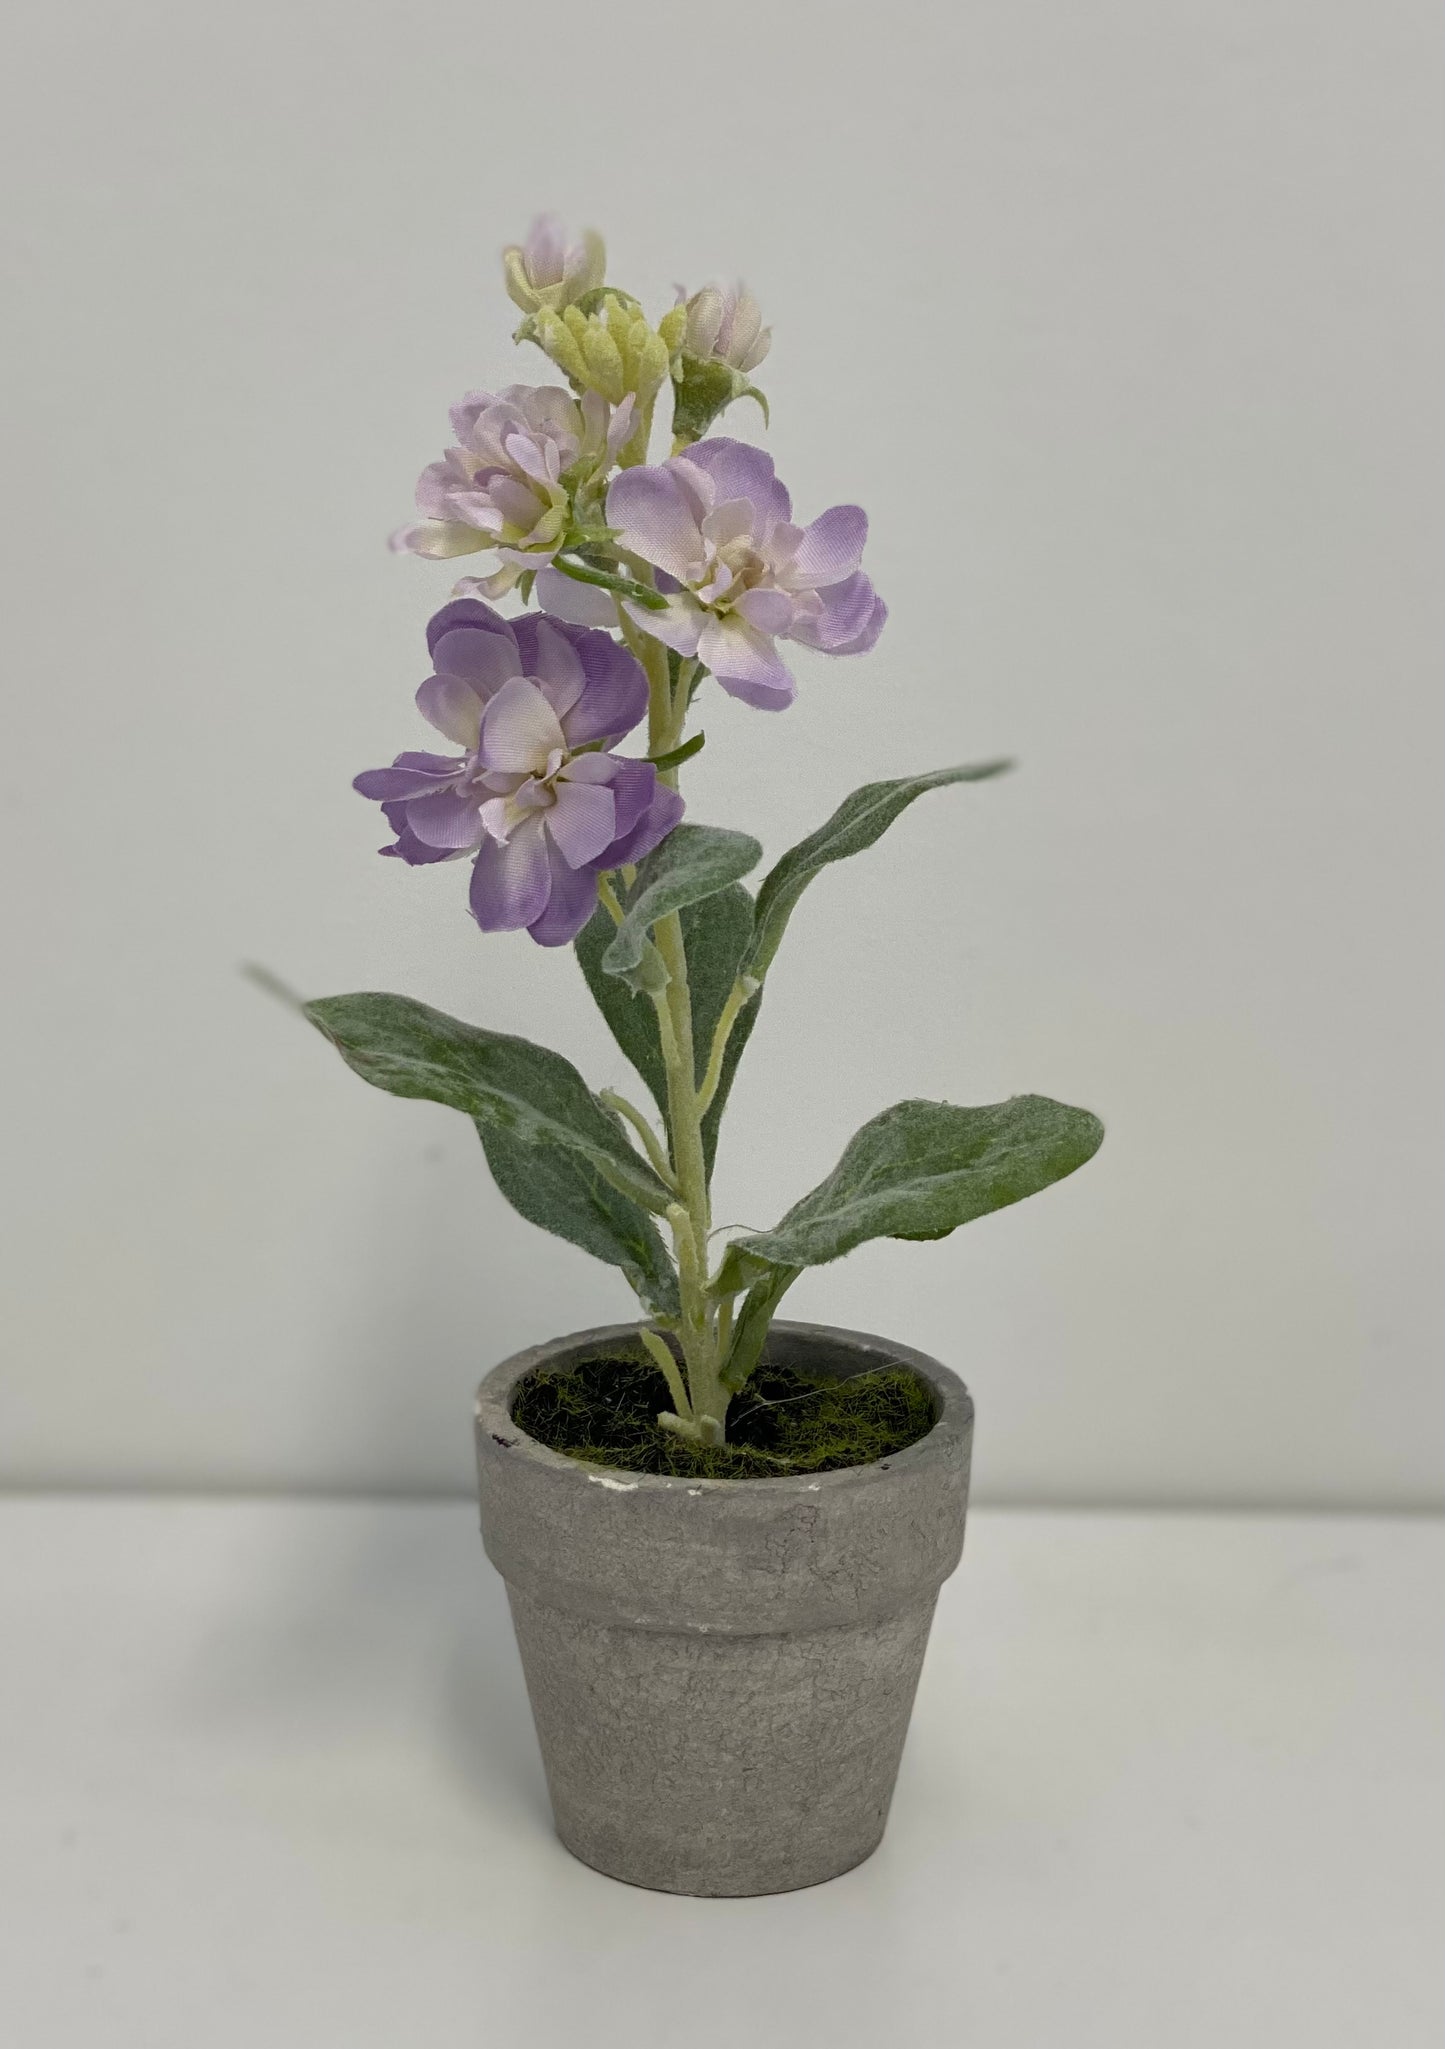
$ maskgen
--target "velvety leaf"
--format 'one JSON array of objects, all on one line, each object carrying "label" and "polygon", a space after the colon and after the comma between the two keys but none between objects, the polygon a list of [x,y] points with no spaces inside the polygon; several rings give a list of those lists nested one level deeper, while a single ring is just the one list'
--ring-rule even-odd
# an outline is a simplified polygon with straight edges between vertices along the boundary
[{"label": "velvety leaf", "polygon": [[[695,1080],[701,1083],[719,1017],[737,974],[753,930],[753,904],[746,887],[735,884],[681,910],[694,1022]],[[645,1083],[667,1122],[666,1081],[653,1002],[645,993],[633,993],[624,981],[603,971],[602,959],[617,928],[607,912],[599,908],[574,945],[586,983],[618,1045]],[[739,1059],[756,1020],[761,999],[757,995],[739,1013],[729,1039],[720,1085],[702,1125],[709,1173],[715,1156],[719,1124]]]},{"label": "velvety leaf", "polygon": [[501,1193],[524,1218],[619,1268],[650,1314],[676,1316],[680,1310],[675,1270],[651,1217],[603,1179],[585,1159],[556,1147],[535,1147],[497,1126],[477,1120],[477,1127],[490,1169]]},{"label": "velvety leaf", "polygon": [[635,1151],[619,1119],[594,1096],[577,1070],[559,1054],[523,1039],[470,1026],[408,998],[383,993],[360,993],[308,1002],[304,1012],[363,1079],[396,1095],[442,1102],[534,1149],[554,1148],[580,1159],[638,1205],[661,1214],[670,1202],[669,1193],[648,1164]]},{"label": "velvety leaf", "polygon": [[743,1386],[760,1361],[771,1324],[783,1295],[802,1270],[799,1266],[763,1266],[758,1267],[759,1278],[749,1287],[740,1304],[722,1376],[724,1385],[731,1393]]},{"label": "velvety leaf", "polygon": [[641,865],[624,902],[624,916],[602,958],[604,973],[621,978],[634,988],[642,988],[639,972],[650,931],[660,918],[710,897],[736,882],[761,859],[761,845],[748,835],[684,822],[676,827]]},{"label": "velvety leaf", "polygon": [[745,966],[748,973],[761,980],[773,960],[792,911],[809,882],[824,866],[870,847],[921,793],[954,783],[990,779],[1012,766],[1004,759],[864,785],[850,795],[817,831],[785,853],[765,878],[758,892],[754,936]]},{"label": "velvety leaf", "polygon": [[1072,1173],[1095,1153],[1103,1139],[1103,1125],[1091,1113],[1031,1094],[975,1109],[911,1099],[884,1111],[855,1134],[831,1174],[793,1207],[773,1230],[734,1241],[726,1257],[724,1284],[743,1286],[767,1267],[786,1269],[825,1263],[876,1237],[938,1238],[967,1222],[1025,1198]]}]

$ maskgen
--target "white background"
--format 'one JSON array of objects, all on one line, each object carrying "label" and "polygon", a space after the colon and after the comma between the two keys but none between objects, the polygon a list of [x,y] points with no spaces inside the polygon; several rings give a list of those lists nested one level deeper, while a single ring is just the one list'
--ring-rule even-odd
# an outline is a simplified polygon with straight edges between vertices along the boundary
[{"label": "white background", "polygon": [[251,958],[311,993],[392,987],[565,1049],[597,1085],[627,1078],[568,958],[471,928],[458,869],[416,874],[375,858],[379,824],[348,778],[414,744],[422,626],[453,572],[383,553],[461,390],[548,372],[511,350],[495,255],[547,203],[608,233],[614,275],[661,310],[673,284],[744,272],[774,322],[772,447],[805,517],[841,498],[870,508],[870,565],[894,615],[873,657],[804,661],[799,705],[775,720],[708,694],[692,815],[758,832],[774,856],[864,779],[1010,751],[1018,776],[925,798],[871,855],[820,880],[794,922],[734,1099],[718,1216],[763,1226],[827,1169],[858,1122],[904,1094],[981,1101],[1038,1089],[1101,1111],[1109,1141],[1075,1181],[938,1245],[878,1245],[796,1287],[795,1313],[895,1334],[960,1368],[979,1399],[982,1500],[1416,1506],[1440,1502],[1438,833],[1439,27],[1425,0],[986,0],[986,4],[496,6],[49,0],[8,10],[5,427],[5,1266],[0,1476],[12,1482],[464,1490],[470,1392],[482,1370],[522,1342],[628,1312],[621,1280],[506,1209],[461,1118],[373,1093],[238,971]]}]

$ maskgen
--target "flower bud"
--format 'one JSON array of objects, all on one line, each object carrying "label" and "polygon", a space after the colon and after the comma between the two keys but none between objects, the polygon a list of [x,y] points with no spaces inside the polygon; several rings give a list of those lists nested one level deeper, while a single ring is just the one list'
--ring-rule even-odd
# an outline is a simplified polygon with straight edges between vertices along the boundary
[{"label": "flower bud", "polygon": [[767,356],[771,341],[771,328],[763,328],[760,306],[743,285],[739,284],[725,293],[715,286],[706,286],[685,301],[686,325],[682,346],[685,352],[702,360],[717,358],[746,376]]},{"label": "flower bud", "polygon": [[715,419],[733,401],[747,395],[757,400],[767,418],[767,399],[750,383],[748,373],[765,358],[771,343],[771,330],[762,327],[761,309],[741,283],[726,292],[710,284],[687,298],[679,286],[678,303],[660,325],[659,332],[673,345],[672,374],[674,381],[674,453],[705,436]]},{"label": "flower bud", "polygon": [[565,228],[557,215],[548,213],[535,218],[522,245],[510,245],[502,254],[507,293],[524,313],[559,312],[602,285],[605,269],[605,245],[594,229],[585,231],[578,242],[568,248]]},{"label": "flower bud", "polygon": [[608,292],[594,310],[584,313],[579,305],[569,305],[560,314],[545,308],[524,325],[524,329],[563,371],[578,392],[595,391],[616,407],[630,394],[641,409],[647,409],[669,373],[670,353],[666,342],[633,302]]},{"label": "flower bud", "polygon": [[587,388],[587,370],[579,339],[569,327],[563,317],[550,309],[544,309],[535,315],[531,323],[532,337],[579,391]]},{"label": "flower bud", "polygon": [[679,350],[683,343],[687,328],[688,314],[686,304],[681,300],[659,320],[657,331],[671,356]]}]

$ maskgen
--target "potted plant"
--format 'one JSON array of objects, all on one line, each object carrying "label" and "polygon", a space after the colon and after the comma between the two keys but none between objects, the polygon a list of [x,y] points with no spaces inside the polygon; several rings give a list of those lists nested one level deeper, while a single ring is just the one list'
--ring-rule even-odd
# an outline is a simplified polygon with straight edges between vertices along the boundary
[{"label": "potted plant", "polygon": [[[484,554],[486,574],[464,577],[426,629],[431,667],[416,704],[441,741],[355,779],[391,829],[383,853],[413,866],[466,862],[475,923],[573,950],[588,987],[654,1106],[590,1085],[560,1053],[388,994],[346,994],[304,1006],[349,1065],[375,1087],[449,1104],[474,1120],[496,1184],[524,1217],[621,1269],[641,1302],[641,1320],[550,1340],[497,1366],[482,1383],[475,1416],[484,1544],[506,1579],[561,1839],[586,1863],[637,1884],[698,1895],[774,1892],[825,1880],[868,1856],[882,1833],[938,1588],[961,1555],[973,1405],[954,1372],[900,1343],[776,1317],[793,1280],[874,1237],[932,1238],[1049,1186],[1090,1159],[1103,1135],[1094,1115],[1035,1095],[977,1108],[905,1099],[865,1122],[828,1176],[768,1230],[717,1237],[708,1195],[721,1118],[793,912],[822,869],[864,851],[925,791],[996,775],[1002,761],[864,784],[748,887],[763,855],[757,839],[686,816],[680,771],[704,741],[689,715],[714,690],[775,714],[795,697],[788,643],[843,657],[871,650],[887,614],[861,564],[867,519],[849,504],[801,521],[763,450],[714,430],[726,407],[749,398],[770,338],[748,293],[704,288],[651,323],[634,297],[606,282],[603,244],[544,217],[504,259],[506,287],[523,315],[516,336],[551,358],[551,382],[468,394],[451,413],[456,443],[421,476],[418,522],[392,545],[434,559]],[[671,391],[671,452],[654,451],[654,412]]]}]

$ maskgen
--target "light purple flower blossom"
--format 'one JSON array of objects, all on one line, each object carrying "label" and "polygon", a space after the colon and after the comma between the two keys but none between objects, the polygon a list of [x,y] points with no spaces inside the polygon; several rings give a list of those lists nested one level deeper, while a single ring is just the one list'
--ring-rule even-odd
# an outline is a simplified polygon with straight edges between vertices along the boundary
[{"label": "light purple flower blossom", "polygon": [[468,580],[468,586],[494,598],[505,594],[523,572],[550,562],[567,535],[575,495],[611,467],[631,431],[634,402],[629,394],[614,410],[595,391],[579,400],[559,387],[512,385],[499,393],[471,392],[450,412],[457,443],[421,474],[415,499],[424,520],[392,535],[391,548],[438,559],[495,549],[503,566],[486,578]]},{"label": "light purple flower blossom", "polygon": [[834,505],[804,529],[791,522],[791,500],[764,451],[729,438],[711,438],[658,466],[631,468],[612,480],[607,499],[607,523],[620,531],[619,545],[660,569],[670,602],[665,610],[632,609],[637,625],[687,657],[697,655],[727,692],[761,709],[783,709],[796,695],[796,684],[774,646],[781,637],[836,655],[866,651],[876,643],[887,610],[859,565],[867,534],[867,517],[859,506]]},{"label": "light purple flower blossom", "polygon": [[470,909],[483,931],[526,929],[540,945],[569,944],[596,909],[599,874],[641,860],[682,817],[683,802],[648,762],[620,757],[609,751],[645,715],[647,682],[633,655],[607,635],[534,614],[508,621],[479,601],[462,599],[437,612],[426,630],[435,669],[417,689],[417,705],[428,722],[464,751],[460,754],[403,753],[387,768],[362,773],[353,784],[361,795],[380,802],[397,839],[382,851],[415,866],[475,854]]}]

